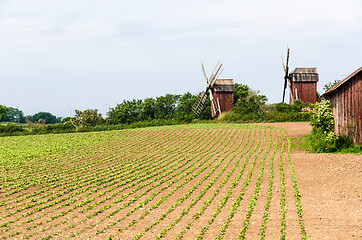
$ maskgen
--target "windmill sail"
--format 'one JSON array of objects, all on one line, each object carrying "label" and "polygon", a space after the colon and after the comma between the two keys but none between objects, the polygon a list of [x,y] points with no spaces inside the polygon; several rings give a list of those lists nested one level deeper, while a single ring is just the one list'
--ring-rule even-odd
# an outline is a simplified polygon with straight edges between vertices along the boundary
[{"label": "windmill sail", "polygon": [[207,96],[207,91],[201,93],[196,101],[195,105],[192,108],[193,112],[198,116],[199,116],[202,110],[206,100]]},{"label": "windmill sail", "polygon": [[290,49],[288,47],[287,54],[286,65],[284,65],[283,56],[282,58],[282,62],[285,74],[284,77],[284,83],[283,94],[282,103],[284,103],[285,95],[285,91],[287,87],[288,81],[289,65],[288,67],[289,61],[289,53]]},{"label": "windmill sail", "polygon": [[209,92],[210,101],[211,101],[212,108],[215,114],[219,113],[220,115],[220,112],[213,97],[212,90],[213,84],[215,83],[216,79],[221,73],[223,69],[222,68],[223,64],[219,61],[209,79],[208,79],[203,65],[202,63],[202,68],[204,76],[205,77],[207,86],[205,91],[201,93],[196,101],[195,105],[192,108],[193,112],[198,116],[199,116],[204,106],[207,96],[207,92]]}]

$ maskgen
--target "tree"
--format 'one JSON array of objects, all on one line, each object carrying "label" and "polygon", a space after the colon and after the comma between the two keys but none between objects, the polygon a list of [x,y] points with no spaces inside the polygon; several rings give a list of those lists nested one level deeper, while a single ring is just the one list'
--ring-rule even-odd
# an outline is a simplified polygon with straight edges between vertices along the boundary
[{"label": "tree", "polygon": [[25,123],[25,117],[22,111],[16,108],[9,107],[7,112],[6,113],[3,117],[2,121],[6,122],[10,122]]},{"label": "tree", "polygon": [[146,120],[150,120],[155,118],[155,110],[156,112],[155,105],[155,99],[151,98],[146,98],[140,105],[139,120],[143,121]]},{"label": "tree", "polygon": [[32,122],[39,122],[40,119],[43,119],[44,123],[47,124],[53,124],[58,123],[60,119],[59,119],[55,116],[48,112],[40,112],[38,113],[37,113],[32,116],[28,116],[28,119]]},{"label": "tree", "polygon": [[177,119],[185,119],[189,121],[193,119],[195,116],[192,110],[192,107],[195,103],[197,99],[197,96],[191,94],[191,93],[188,92],[184,94],[179,98],[178,104],[175,110],[175,114]]},{"label": "tree", "polygon": [[95,126],[103,121],[101,114],[99,114],[97,109],[87,109],[83,111],[77,110],[75,110],[75,122],[77,126],[85,126],[83,127]]},{"label": "tree", "polygon": [[250,90],[249,86],[241,84],[235,83],[234,101],[234,104],[237,104],[238,101],[245,101],[247,97],[249,94],[249,90]]},{"label": "tree", "polygon": [[234,106],[233,110],[238,113],[242,114],[257,113],[261,110],[261,106],[266,104],[267,98],[265,95],[259,95],[259,91],[255,91],[249,88],[249,86],[236,83],[235,84],[234,102]]},{"label": "tree", "polygon": [[142,109],[142,100],[137,100],[133,99],[132,101],[126,100],[125,100],[120,104],[116,104],[118,105],[114,108],[110,108],[110,112],[107,112],[108,118],[109,123],[114,124],[118,124],[122,123],[123,124],[128,123],[135,122],[139,120],[138,116]]},{"label": "tree", "polygon": [[0,105],[0,122],[2,120],[3,116],[5,116],[7,112],[9,109],[9,108],[3,105]]},{"label": "tree", "polygon": [[170,119],[174,117],[174,114],[177,106],[179,102],[180,96],[181,95],[177,95],[167,94],[165,96],[161,96],[156,98],[155,107],[156,112],[155,117],[158,119]]},{"label": "tree", "polygon": [[323,88],[325,92],[326,91],[327,91],[333,87],[341,81],[339,80],[334,80],[333,82],[329,82],[325,84]]}]

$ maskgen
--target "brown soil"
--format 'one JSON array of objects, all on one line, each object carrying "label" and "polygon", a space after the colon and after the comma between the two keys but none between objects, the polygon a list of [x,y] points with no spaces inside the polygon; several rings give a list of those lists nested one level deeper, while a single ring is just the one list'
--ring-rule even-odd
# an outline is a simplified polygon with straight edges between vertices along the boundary
[{"label": "brown soil", "polygon": [[[318,154],[310,153],[297,149],[293,149],[291,159],[298,183],[298,187],[301,194],[301,201],[303,209],[303,217],[308,239],[361,239],[362,235],[362,199],[361,195],[362,191],[362,155],[350,154]],[[271,123],[270,126],[281,127],[286,129],[290,138],[298,138],[309,133],[311,130],[309,123]]]}]

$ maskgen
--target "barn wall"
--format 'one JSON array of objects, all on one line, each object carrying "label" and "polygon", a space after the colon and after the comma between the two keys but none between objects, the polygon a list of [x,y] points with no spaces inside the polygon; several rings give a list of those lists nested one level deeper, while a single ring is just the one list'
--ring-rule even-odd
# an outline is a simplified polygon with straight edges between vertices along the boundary
[{"label": "barn wall", "polygon": [[294,100],[296,98],[295,93],[295,89],[297,89],[298,97],[302,102],[303,103],[307,103],[305,102],[311,103],[315,103],[317,100],[317,82],[293,82],[292,85],[293,96]]},{"label": "barn wall", "polygon": [[[219,99],[220,106],[222,114],[223,112],[227,112],[231,110],[233,106],[234,98],[234,93],[232,92],[214,92],[213,95],[214,99],[217,105],[217,99]],[[212,113],[213,115],[213,110]]]},{"label": "barn wall", "polygon": [[335,121],[335,132],[339,134],[346,134],[351,137],[356,144],[361,144],[362,132],[362,113],[361,109],[362,105],[362,92],[361,87],[362,72],[359,73],[340,86],[333,92],[330,94],[325,96],[325,98],[330,100]]}]

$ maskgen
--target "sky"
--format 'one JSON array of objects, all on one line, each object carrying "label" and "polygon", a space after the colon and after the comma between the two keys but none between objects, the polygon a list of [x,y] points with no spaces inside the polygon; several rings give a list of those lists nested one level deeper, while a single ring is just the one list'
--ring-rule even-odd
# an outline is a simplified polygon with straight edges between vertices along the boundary
[{"label": "sky", "polygon": [[105,118],[107,110],[124,100],[141,99],[169,94],[197,93],[205,89],[206,85],[200,63],[205,65],[206,72],[209,76],[220,59],[225,68],[219,78],[233,78],[235,82],[248,85],[268,97],[268,103],[282,102],[284,72],[280,55],[286,56],[287,46],[291,48],[289,66],[291,71],[296,67],[317,67],[319,72],[318,92],[323,93],[323,84],[344,78],[362,65],[362,0],[273,0],[245,1],[231,0],[135,0],[131,1],[117,0],[0,0],[0,104],[20,109],[28,116],[44,110],[60,117],[74,116],[74,110],[98,109]]}]

